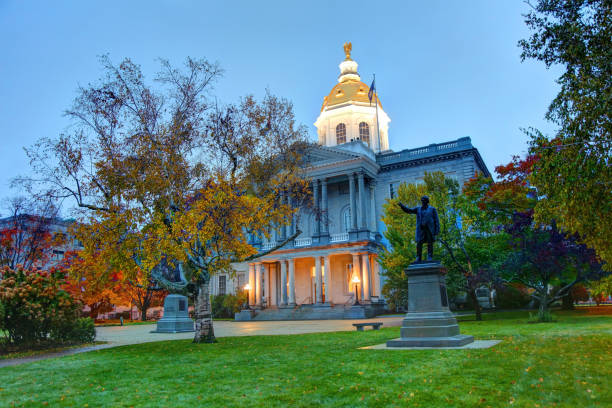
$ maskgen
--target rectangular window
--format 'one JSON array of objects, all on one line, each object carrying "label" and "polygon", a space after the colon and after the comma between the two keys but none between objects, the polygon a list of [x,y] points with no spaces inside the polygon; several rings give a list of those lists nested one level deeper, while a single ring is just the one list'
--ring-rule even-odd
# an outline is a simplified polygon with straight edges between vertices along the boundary
[{"label": "rectangular window", "polygon": [[239,273],[237,276],[238,289],[240,290],[244,290],[243,289],[246,284],[245,278],[245,274],[243,273]]},{"label": "rectangular window", "polygon": [[218,294],[221,295],[225,295],[226,293],[226,276],[224,275],[220,275],[219,278],[219,289]]},{"label": "rectangular window", "polygon": [[389,188],[389,195],[391,199],[395,198],[395,191],[394,184],[392,183],[390,183]]},{"label": "rectangular window", "polygon": [[58,250],[53,250],[52,260],[58,261],[64,258],[64,251]]}]

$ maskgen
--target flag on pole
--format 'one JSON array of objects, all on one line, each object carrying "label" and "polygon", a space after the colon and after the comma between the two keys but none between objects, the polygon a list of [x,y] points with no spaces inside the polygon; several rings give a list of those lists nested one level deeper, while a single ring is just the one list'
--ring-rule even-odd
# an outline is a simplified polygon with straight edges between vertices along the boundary
[{"label": "flag on pole", "polygon": [[371,85],[368,93],[368,97],[370,102],[370,107],[374,95],[375,89],[375,78],[374,78]]}]

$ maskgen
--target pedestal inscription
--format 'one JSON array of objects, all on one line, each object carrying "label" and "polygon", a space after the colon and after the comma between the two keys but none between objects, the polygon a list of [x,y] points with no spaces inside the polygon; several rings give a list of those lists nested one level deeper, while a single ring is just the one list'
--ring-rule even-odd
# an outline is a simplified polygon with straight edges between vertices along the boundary
[{"label": "pedestal inscription", "polygon": [[448,300],[444,274],[439,262],[428,262],[426,263],[416,263],[409,266],[406,270],[408,277],[408,312],[403,320],[400,331],[401,337],[387,342],[388,347],[450,347],[468,344],[474,341],[473,336],[461,335],[459,331],[459,327],[455,318],[448,308]]}]

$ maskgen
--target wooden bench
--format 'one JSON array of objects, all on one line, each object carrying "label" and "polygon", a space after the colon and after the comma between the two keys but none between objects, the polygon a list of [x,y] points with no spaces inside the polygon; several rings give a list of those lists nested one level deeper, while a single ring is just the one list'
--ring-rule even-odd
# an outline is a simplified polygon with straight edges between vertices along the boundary
[{"label": "wooden bench", "polygon": [[358,331],[364,331],[364,327],[371,326],[372,326],[373,330],[379,330],[380,328],[383,324],[382,322],[374,322],[372,323],[354,323],[353,326],[357,328],[355,329]]}]

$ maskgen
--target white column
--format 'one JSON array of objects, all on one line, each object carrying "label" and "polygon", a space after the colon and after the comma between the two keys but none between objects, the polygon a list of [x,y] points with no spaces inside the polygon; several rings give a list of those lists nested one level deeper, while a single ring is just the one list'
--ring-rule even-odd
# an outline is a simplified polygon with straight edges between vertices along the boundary
[{"label": "white column", "polygon": [[375,180],[370,180],[369,187],[370,185],[370,201],[371,227],[371,232],[378,232],[378,219],[376,201],[376,184]]},{"label": "white column", "polygon": [[261,306],[262,290],[262,272],[261,263],[255,263],[255,273],[256,277],[255,282],[255,302],[256,306]]},{"label": "white column", "polygon": [[287,264],[286,260],[282,260],[280,261],[281,269],[281,306],[286,306],[288,301],[287,298]]},{"label": "white column", "polygon": [[314,179],[312,182],[313,195],[313,199],[314,217],[313,216],[314,224],[314,232],[313,236],[320,236],[320,216],[321,218],[319,203],[319,184],[318,179]]},{"label": "white column", "polygon": [[379,266],[376,255],[372,255],[371,260],[371,265],[372,271],[371,278],[372,276],[371,283],[371,288],[372,296],[380,296],[380,283],[379,270]]},{"label": "white column", "polygon": [[321,191],[322,213],[322,235],[329,235],[329,223],[328,204],[327,181],[326,177],[321,180]]},{"label": "white column", "polygon": [[270,264],[262,264],[263,274],[264,278],[263,291],[263,296],[266,301],[265,302],[267,308],[271,305],[271,299],[270,292],[271,294],[270,275]]},{"label": "white column", "polygon": [[[280,240],[283,241],[286,239],[286,225],[285,227],[284,225],[280,227]],[[281,206],[282,204],[283,206],[286,202],[286,197],[287,193],[285,192],[281,192],[279,198]]]},{"label": "white column", "polygon": [[277,293],[276,289],[278,285],[277,278],[277,265],[277,263],[269,264],[269,285],[268,283],[269,290],[269,294],[268,296],[269,302],[268,306],[277,306],[278,304]]},{"label": "white column", "polygon": [[321,264],[321,257],[316,255],[315,260],[315,276],[316,298],[316,303],[320,305],[323,301],[322,296],[322,287]]},{"label": "white column", "polygon": [[256,290],[255,281],[255,265],[251,263],[250,265],[249,263],[249,282],[248,280],[251,289],[250,289],[248,294],[249,300],[249,305],[252,305],[251,306],[255,304],[255,288]]},{"label": "white column", "polygon": [[367,229],[367,222],[366,205],[365,184],[364,175],[361,171],[358,175],[358,188],[360,217],[359,218],[359,229],[363,230]]},{"label": "white column", "polygon": [[369,254],[366,253],[361,255],[363,263],[363,283],[364,301],[370,301],[370,283],[371,269],[369,257]]},{"label": "white column", "polygon": [[355,187],[355,183],[354,174],[348,174],[349,184],[349,195],[350,207],[351,225],[350,230],[357,230],[357,221],[356,202]]},{"label": "white column", "polygon": [[294,259],[290,259],[288,260],[289,264],[289,286],[288,301],[289,305],[294,306],[295,304],[295,263]]},{"label": "white column", "polygon": [[[359,292],[359,300],[362,301],[363,299],[363,280],[361,272],[360,263],[360,258],[359,254],[352,254],[353,262],[353,275],[355,275],[359,278],[360,282],[359,287],[360,288]],[[354,292],[354,283],[351,283],[352,287]]]},{"label": "white column", "polygon": [[330,263],[329,256],[327,255],[323,257],[324,276],[325,296],[325,303],[331,303],[331,288],[330,284],[331,280],[330,273]]},{"label": "white column", "polygon": [[[293,234],[293,226],[294,222],[293,221],[294,217],[292,214],[290,221],[285,227],[285,237],[288,238]],[[286,203],[288,206],[292,206],[292,203],[291,196],[290,192],[286,192]]]}]

